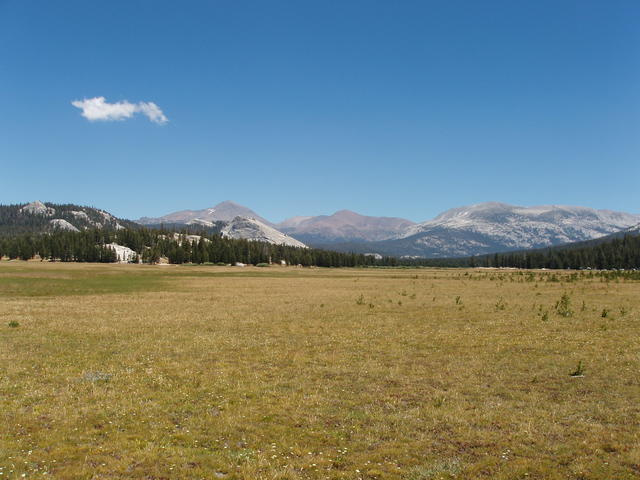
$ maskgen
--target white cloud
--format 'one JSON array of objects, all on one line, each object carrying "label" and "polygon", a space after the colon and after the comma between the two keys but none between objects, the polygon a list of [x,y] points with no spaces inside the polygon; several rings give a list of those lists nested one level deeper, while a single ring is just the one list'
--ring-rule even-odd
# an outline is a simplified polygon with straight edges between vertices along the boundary
[{"label": "white cloud", "polygon": [[145,115],[153,122],[161,124],[165,123],[168,121],[167,117],[163,114],[162,110],[153,102],[139,102],[138,107],[139,111]]},{"label": "white cloud", "polygon": [[156,104],[152,102],[147,102],[131,103],[127,101],[123,101],[114,103],[107,103],[104,97],[96,97],[88,99],[71,101],[72,105],[82,110],[82,116],[91,121],[109,121],[124,120],[130,118],[137,113],[141,113],[147,116],[149,120],[155,123],[162,124],[169,122],[167,118]]}]

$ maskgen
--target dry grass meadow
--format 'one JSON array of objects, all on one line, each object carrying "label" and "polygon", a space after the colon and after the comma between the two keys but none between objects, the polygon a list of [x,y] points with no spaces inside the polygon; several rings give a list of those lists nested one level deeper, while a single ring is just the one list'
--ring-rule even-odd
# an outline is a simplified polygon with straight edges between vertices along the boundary
[{"label": "dry grass meadow", "polygon": [[640,478],[640,282],[621,279],[606,280],[590,274],[485,270],[232,268],[179,266],[91,265],[2,261],[0,273],[0,478],[131,479],[625,479]]}]

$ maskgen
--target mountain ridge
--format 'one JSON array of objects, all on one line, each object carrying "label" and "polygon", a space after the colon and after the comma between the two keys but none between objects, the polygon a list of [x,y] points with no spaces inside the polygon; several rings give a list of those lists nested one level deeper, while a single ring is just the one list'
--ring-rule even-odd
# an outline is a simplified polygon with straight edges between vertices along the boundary
[{"label": "mountain ridge", "polygon": [[214,223],[217,221],[223,221],[227,222],[231,221],[238,216],[246,218],[254,218],[262,223],[269,226],[274,226],[271,222],[265,219],[249,208],[232,201],[226,200],[215,205],[215,206],[199,210],[183,210],[174,212],[158,217],[142,217],[135,221],[142,225],[169,223],[182,223],[186,224],[195,223],[199,223],[205,225]]},{"label": "mountain ridge", "polygon": [[[240,238],[322,248],[340,251],[423,258],[461,257],[527,249],[536,249],[594,239],[640,227],[640,215],[603,209],[564,205],[517,206],[499,202],[487,202],[454,208],[444,211],[431,220],[418,223],[398,217],[374,217],[343,209],[329,215],[292,217],[276,224],[269,222],[251,209],[231,201],[224,201],[211,208],[200,210],[184,210],[156,218],[144,217],[139,220],[154,229],[162,225],[194,231],[201,230]],[[60,229],[73,231],[91,228],[120,228],[124,225],[135,226],[134,222],[118,219],[107,212],[99,209],[74,205],[60,205],[36,201],[26,204],[0,207],[0,228],[5,231],[20,233]]]},{"label": "mountain ridge", "polygon": [[350,210],[342,209],[330,215],[292,217],[275,225],[282,231],[307,241],[332,243],[334,242],[359,240],[364,241],[375,241],[393,237],[415,223],[411,221],[397,217],[383,217],[365,216]]},{"label": "mountain ridge", "polygon": [[487,202],[448,210],[431,220],[413,225],[396,238],[360,246],[351,244],[339,246],[340,250],[353,249],[360,253],[363,249],[381,254],[401,256],[414,256],[428,258],[460,257],[523,249],[533,249],[589,240],[618,232],[637,224],[640,220],[640,215],[584,207],[560,205],[548,205],[525,207],[495,202]]}]

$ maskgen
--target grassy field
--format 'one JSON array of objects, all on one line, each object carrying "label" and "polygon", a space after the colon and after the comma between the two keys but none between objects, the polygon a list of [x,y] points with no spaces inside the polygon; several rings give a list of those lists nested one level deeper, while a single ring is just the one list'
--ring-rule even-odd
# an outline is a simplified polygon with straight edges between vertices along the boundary
[{"label": "grassy field", "polygon": [[55,264],[2,261],[0,273],[0,478],[123,479],[499,479],[625,479],[640,478],[640,281],[606,279],[590,274],[480,270],[416,270],[249,268]]}]

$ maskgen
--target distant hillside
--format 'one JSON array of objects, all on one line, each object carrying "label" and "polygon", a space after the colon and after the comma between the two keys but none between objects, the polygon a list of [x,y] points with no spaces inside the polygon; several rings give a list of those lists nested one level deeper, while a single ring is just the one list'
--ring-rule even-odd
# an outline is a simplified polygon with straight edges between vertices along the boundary
[{"label": "distant hillside", "polygon": [[377,241],[395,237],[401,234],[415,223],[402,218],[365,216],[348,210],[342,210],[330,215],[324,215],[312,217],[294,217],[286,220],[276,225],[278,229],[308,243],[315,244],[327,244],[352,241]]},{"label": "distant hillside", "polygon": [[124,228],[134,228],[138,226],[133,222],[117,218],[104,210],[71,204],[57,204],[46,202],[35,201],[27,204],[0,205],[0,236],[5,236],[29,233],[44,233],[58,230],[69,231],[80,231],[95,228],[110,230],[116,230]]}]

